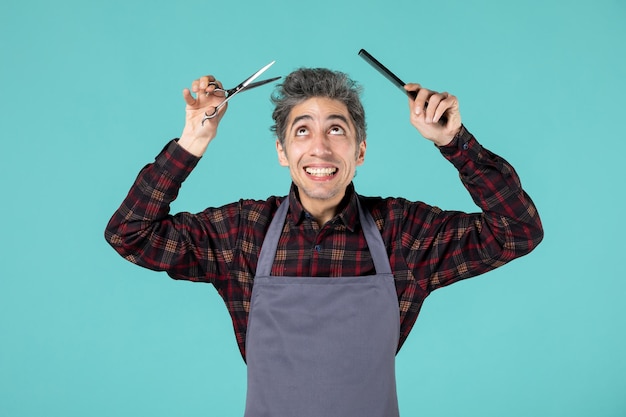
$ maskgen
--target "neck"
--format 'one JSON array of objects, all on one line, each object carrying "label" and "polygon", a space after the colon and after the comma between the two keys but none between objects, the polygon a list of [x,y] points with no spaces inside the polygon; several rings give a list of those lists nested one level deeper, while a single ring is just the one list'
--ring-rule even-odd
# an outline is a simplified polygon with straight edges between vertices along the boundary
[{"label": "neck", "polygon": [[305,211],[310,214],[317,224],[321,227],[333,218],[337,214],[339,203],[330,201],[305,198],[301,198],[301,203]]},{"label": "neck", "polygon": [[312,197],[297,189],[298,198],[304,210],[311,215],[318,225],[321,227],[337,215],[337,214],[341,209],[343,200],[346,199],[347,189],[342,193],[329,198],[325,198],[321,199]]}]

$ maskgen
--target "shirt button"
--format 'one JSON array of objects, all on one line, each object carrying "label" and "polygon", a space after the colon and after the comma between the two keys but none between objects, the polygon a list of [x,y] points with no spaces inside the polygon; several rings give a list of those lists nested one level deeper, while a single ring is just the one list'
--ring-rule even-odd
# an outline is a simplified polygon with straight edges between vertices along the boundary
[{"label": "shirt button", "polygon": [[468,150],[469,146],[469,144],[468,143],[464,143],[462,146],[463,150]]},{"label": "shirt button", "polygon": [[322,249],[321,245],[315,245],[314,250],[315,248],[315,251],[319,253]]}]

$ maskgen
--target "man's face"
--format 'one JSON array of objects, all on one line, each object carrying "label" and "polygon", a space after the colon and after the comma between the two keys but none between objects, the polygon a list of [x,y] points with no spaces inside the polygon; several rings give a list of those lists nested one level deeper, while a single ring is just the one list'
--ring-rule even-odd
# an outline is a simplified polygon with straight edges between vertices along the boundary
[{"label": "man's face", "polygon": [[345,103],[327,98],[315,97],[302,102],[291,110],[287,124],[284,147],[277,141],[278,158],[281,165],[289,167],[292,179],[299,189],[302,204],[309,211],[327,210],[337,206],[345,194],[346,188],[353,179],[357,166],[362,164],[364,160],[366,145],[364,140],[357,148],[356,139],[356,132]]}]

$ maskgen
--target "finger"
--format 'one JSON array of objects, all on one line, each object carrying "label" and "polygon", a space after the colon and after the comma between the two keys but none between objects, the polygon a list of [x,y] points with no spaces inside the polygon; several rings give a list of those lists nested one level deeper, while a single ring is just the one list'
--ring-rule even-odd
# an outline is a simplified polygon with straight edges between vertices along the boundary
[{"label": "finger", "polygon": [[418,91],[421,86],[418,84],[414,83],[410,83],[403,86],[403,87],[407,93],[407,95],[409,99],[409,105],[411,109],[412,112],[413,110],[413,103]]},{"label": "finger", "polygon": [[436,109],[440,102],[441,102],[442,98],[441,94],[435,93],[433,92],[428,98],[428,99],[424,113],[425,123],[431,123],[433,119]]},{"label": "finger", "polygon": [[421,85],[416,83],[409,83],[403,86],[406,91],[410,91],[417,92],[421,87]]},{"label": "finger", "polygon": [[208,86],[204,90],[205,95],[208,96],[214,91],[217,89],[222,89],[223,91],[223,87],[221,82],[217,80],[212,80],[214,81],[209,82]]},{"label": "finger", "polygon": [[456,96],[450,95],[446,93],[446,97],[440,102],[435,111],[433,117],[433,123],[437,123],[441,120],[447,119],[446,114],[458,110],[458,101]]},{"label": "finger", "polygon": [[420,115],[426,108],[428,104],[429,99],[433,93],[433,92],[427,89],[421,88],[415,91],[417,92],[414,102],[413,110],[416,115]]},{"label": "finger", "polygon": [[403,87],[408,94],[409,100],[411,107],[413,104],[413,102],[417,94],[417,90],[418,92],[421,87],[420,84],[412,83],[410,83],[403,86]]},{"label": "finger", "polygon": [[215,81],[215,77],[211,75],[208,75],[200,77],[199,81],[199,85],[200,89],[205,89],[208,87],[210,83]]},{"label": "finger", "polygon": [[207,75],[199,78],[193,81],[192,84],[191,90],[195,93],[202,91],[207,88],[208,84],[213,81],[215,81],[215,77],[211,75]]}]

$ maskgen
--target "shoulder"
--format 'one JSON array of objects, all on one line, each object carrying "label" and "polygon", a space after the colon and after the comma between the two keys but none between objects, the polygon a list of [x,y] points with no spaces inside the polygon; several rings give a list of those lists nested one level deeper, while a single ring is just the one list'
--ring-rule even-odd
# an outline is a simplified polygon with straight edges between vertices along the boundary
[{"label": "shoulder", "polygon": [[273,217],[278,208],[285,198],[284,196],[271,196],[264,200],[241,199],[237,202],[230,205],[231,208],[236,210],[240,213],[241,217],[247,221],[255,223],[268,223]]},{"label": "shoulder", "polygon": [[200,214],[212,222],[228,219],[240,219],[242,223],[251,222],[264,222],[269,218],[270,220],[285,197],[271,196],[265,200],[243,199],[216,207],[208,207]]},{"label": "shoulder", "polygon": [[403,229],[405,225],[418,223],[423,224],[427,224],[431,222],[443,212],[440,208],[429,205],[421,201],[412,201],[402,197],[359,196],[362,207],[370,213],[380,229],[391,227],[396,227]]},{"label": "shoulder", "polygon": [[379,217],[388,217],[398,213],[405,213],[421,209],[425,209],[429,210],[434,208],[421,201],[412,201],[402,197],[363,196],[359,194],[359,199],[364,209],[366,209],[371,213]]}]

